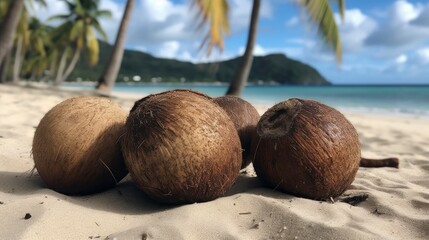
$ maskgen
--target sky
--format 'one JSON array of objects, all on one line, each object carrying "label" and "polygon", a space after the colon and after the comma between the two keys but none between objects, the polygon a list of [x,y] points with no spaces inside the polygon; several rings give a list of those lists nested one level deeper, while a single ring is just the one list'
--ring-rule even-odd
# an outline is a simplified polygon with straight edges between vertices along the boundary
[{"label": "sky", "polygon": [[[333,51],[323,43],[314,25],[310,24],[304,10],[292,0],[262,0],[262,7],[260,12],[259,25],[254,55],[261,56],[273,53],[283,53],[287,56],[313,66],[326,78],[334,84],[429,84],[429,0],[346,0],[345,18],[342,22],[334,1],[332,1],[342,43],[343,53],[341,63],[337,62]],[[205,29],[198,29],[199,21],[190,0],[137,0],[128,30],[126,48],[147,52],[157,57],[177,59],[183,61],[202,62],[229,59],[239,56],[243,53],[246,42],[252,4],[252,0],[229,0],[230,8],[229,18],[231,31],[225,38],[225,49],[221,51],[216,50],[209,56],[199,48],[205,34]],[[99,19],[108,36],[108,41],[113,44],[125,6],[126,0],[100,0],[100,8],[111,10],[114,15],[109,19]],[[34,14],[45,22],[52,15],[66,13],[66,7],[63,1],[47,0],[48,8],[42,8],[36,4]],[[52,25],[59,24],[54,22],[48,22]]]}]

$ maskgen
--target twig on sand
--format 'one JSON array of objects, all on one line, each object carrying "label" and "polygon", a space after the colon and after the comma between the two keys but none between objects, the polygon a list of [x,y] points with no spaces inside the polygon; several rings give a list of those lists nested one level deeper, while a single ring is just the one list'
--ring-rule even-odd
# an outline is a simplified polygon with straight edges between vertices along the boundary
[{"label": "twig on sand", "polygon": [[363,158],[362,156],[360,163],[360,167],[375,168],[382,167],[386,167],[399,168],[399,159],[395,157],[388,158],[382,159],[377,159]]},{"label": "twig on sand", "polygon": [[239,215],[248,215],[252,213],[250,212],[241,212],[243,213],[239,213]]}]

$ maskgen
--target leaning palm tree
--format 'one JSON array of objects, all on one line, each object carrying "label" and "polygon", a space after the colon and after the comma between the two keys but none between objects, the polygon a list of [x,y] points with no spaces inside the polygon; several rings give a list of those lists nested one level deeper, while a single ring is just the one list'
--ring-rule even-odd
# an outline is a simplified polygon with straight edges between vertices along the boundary
[{"label": "leaning palm tree", "polygon": [[[50,20],[60,20],[64,23],[54,30],[53,40],[58,43],[58,47],[63,50],[60,58],[54,85],[58,85],[68,78],[68,77],[74,69],[80,57],[82,50],[86,50],[86,54],[90,65],[94,65],[98,63],[99,51],[99,44],[95,32],[98,32],[104,41],[107,41],[107,36],[99,23],[98,19],[102,17],[111,17],[111,12],[107,10],[99,10],[99,0],[78,0],[72,1],[68,0],[64,0],[67,5],[69,13],[64,15],[57,15],[50,18]],[[72,56],[70,61],[67,67],[67,61],[70,57],[71,54]]]},{"label": "leaning palm tree", "polygon": [[15,35],[15,41],[14,45],[15,47],[14,60],[12,76],[12,80],[14,83],[18,83],[20,79],[19,76],[21,72],[22,64],[27,50],[30,44],[30,34],[29,23],[30,17],[29,19],[29,14],[25,6],[21,13]]},{"label": "leaning palm tree", "polygon": [[[329,0],[294,0],[308,12],[311,22],[317,25],[320,34],[322,38],[336,53],[338,62],[341,62],[342,50],[340,37],[333,13],[330,5]],[[228,4],[227,0],[193,0],[199,7],[203,22],[210,22],[210,30],[207,34],[203,44],[209,40],[208,47],[209,54],[214,45],[223,50],[223,34],[228,32]],[[227,92],[227,95],[240,95],[248,79],[253,59],[253,49],[255,44],[260,5],[261,0],[254,0],[252,10],[248,38],[244,55]],[[340,10],[341,17],[344,18],[344,0],[336,0]]]},{"label": "leaning palm tree", "polygon": [[13,0],[10,4],[6,15],[2,21],[0,25],[0,64],[2,64],[5,57],[12,47],[15,31],[20,18],[21,12],[24,6],[24,0]]},{"label": "leaning palm tree", "polygon": [[[6,75],[7,69],[11,60],[12,50],[14,50],[12,78],[13,82],[16,83],[19,81],[19,75],[21,71],[23,61],[28,47],[30,43],[29,22],[29,9],[32,5],[32,1],[27,0],[23,6],[15,31],[14,36],[14,48],[10,48],[2,65],[2,77]],[[0,1],[0,12],[1,18],[7,15],[8,10],[12,7],[11,1]],[[46,2],[43,0],[37,0],[42,6],[46,6]],[[3,77],[3,83],[5,80]]]},{"label": "leaning palm tree", "polygon": [[[8,71],[8,67],[10,62],[11,56],[10,49],[6,54],[2,61],[0,61],[0,83],[6,82]],[[9,2],[7,1],[0,1],[0,22],[2,22],[3,23],[9,9]]]},{"label": "leaning palm tree", "polygon": [[132,11],[134,7],[135,0],[128,0],[125,9],[121,22],[111,54],[108,63],[104,68],[104,70],[98,81],[96,88],[99,91],[104,94],[108,94],[111,90],[116,80],[122,61],[124,51],[124,47],[127,29],[131,16]]}]

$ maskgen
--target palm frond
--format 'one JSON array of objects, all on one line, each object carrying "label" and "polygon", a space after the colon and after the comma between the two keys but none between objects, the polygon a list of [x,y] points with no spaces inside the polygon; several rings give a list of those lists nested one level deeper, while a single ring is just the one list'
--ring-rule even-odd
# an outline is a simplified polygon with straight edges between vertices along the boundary
[{"label": "palm frond", "polygon": [[80,37],[84,32],[85,24],[84,20],[80,19],[81,20],[76,21],[73,25],[69,33],[69,40],[73,41],[75,39]]},{"label": "palm frond", "polygon": [[344,20],[345,16],[345,0],[337,0],[339,8],[341,19]]},{"label": "palm frond", "polygon": [[342,50],[341,41],[338,29],[335,20],[333,12],[331,8],[328,0],[298,0],[298,3],[304,7],[304,8],[309,14],[311,21],[318,26],[318,30],[323,40],[335,51],[338,63],[342,61]]},{"label": "palm frond", "polygon": [[54,20],[62,21],[66,21],[70,19],[71,17],[71,15],[69,14],[65,14],[61,15],[55,15],[48,18],[48,21],[56,21]]},{"label": "palm frond", "polygon": [[112,18],[113,16],[112,12],[109,10],[97,10],[95,13],[95,17],[99,18],[100,17]]},{"label": "palm frond", "polygon": [[74,25],[70,22],[64,22],[64,23],[54,29],[53,30],[50,35],[51,35],[51,39],[57,44],[55,45],[62,45],[62,43],[63,43],[67,44],[69,40],[68,35],[70,31],[70,30],[73,26]]},{"label": "palm frond", "polygon": [[92,66],[98,63],[99,51],[99,46],[98,41],[92,28],[87,28],[86,35],[87,36],[86,43],[86,48],[88,51],[87,57],[89,62]]},{"label": "palm frond", "polygon": [[225,34],[229,34],[229,20],[228,22],[229,6],[227,0],[194,0],[194,3],[198,8],[199,17],[201,17],[200,28],[207,24],[209,25],[209,29],[202,43],[201,47],[207,46],[207,50],[208,56],[211,52],[213,47],[217,47],[222,51],[224,47],[224,43],[223,38]]},{"label": "palm frond", "polygon": [[94,22],[93,21],[93,26],[95,29],[101,36],[103,40],[103,41],[107,42],[108,40],[107,34],[106,33],[99,22],[98,21],[96,18]]}]

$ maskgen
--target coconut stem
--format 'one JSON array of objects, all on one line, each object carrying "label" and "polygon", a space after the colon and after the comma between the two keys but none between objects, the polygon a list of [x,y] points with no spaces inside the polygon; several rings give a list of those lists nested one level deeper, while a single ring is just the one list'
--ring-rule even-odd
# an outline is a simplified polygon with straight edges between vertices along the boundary
[{"label": "coconut stem", "polygon": [[386,167],[399,168],[399,159],[395,157],[388,158],[382,159],[375,159],[363,158],[362,156],[360,163],[360,167],[376,168],[381,167]]}]

